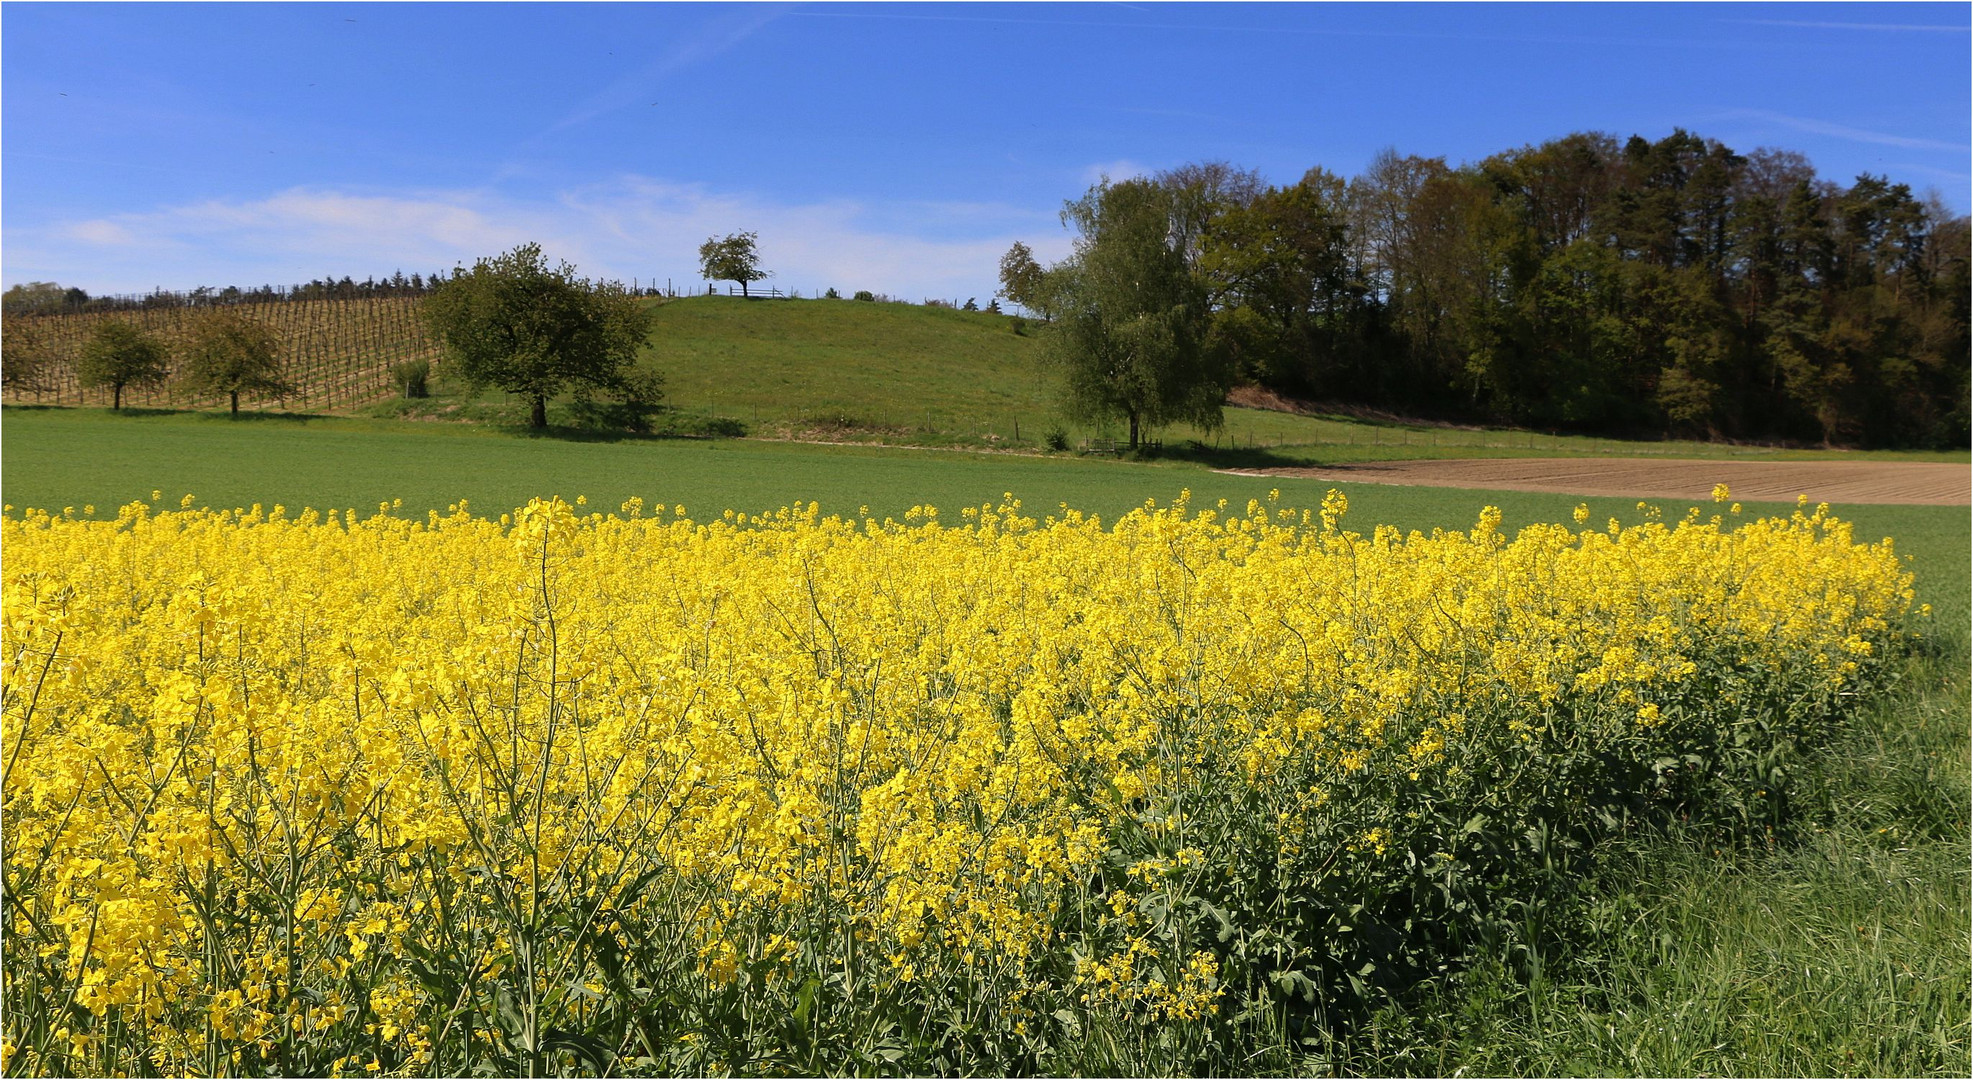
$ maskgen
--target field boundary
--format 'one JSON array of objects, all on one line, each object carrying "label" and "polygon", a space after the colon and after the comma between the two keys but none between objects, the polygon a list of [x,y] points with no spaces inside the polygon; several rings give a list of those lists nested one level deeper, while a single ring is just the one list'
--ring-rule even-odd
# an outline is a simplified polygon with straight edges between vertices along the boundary
[{"label": "field boundary", "polygon": [[1233,475],[1290,477],[1344,482],[1709,501],[1714,484],[1727,483],[1734,498],[1752,501],[1791,501],[1806,494],[1812,502],[1957,506],[1973,505],[1973,466],[1951,463],[1862,461],[1803,461],[1757,462],[1703,459],[1667,460],[1556,458],[1477,458],[1363,462],[1323,466],[1219,470]]}]

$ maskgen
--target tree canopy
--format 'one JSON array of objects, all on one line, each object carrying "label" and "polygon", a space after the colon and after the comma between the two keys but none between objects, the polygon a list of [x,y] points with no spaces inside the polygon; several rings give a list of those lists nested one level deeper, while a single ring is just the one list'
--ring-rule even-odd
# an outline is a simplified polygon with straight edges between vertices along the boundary
[{"label": "tree canopy", "polygon": [[723,238],[711,237],[699,249],[702,275],[709,280],[730,280],[740,284],[744,296],[748,295],[748,283],[770,277],[772,273],[760,268],[757,246],[758,235],[753,232],[737,232]]},{"label": "tree canopy", "polygon": [[1002,296],[1037,314],[1046,315],[1045,273],[1026,244],[1016,240],[998,264]]},{"label": "tree canopy", "polygon": [[0,384],[15,392],[48,389],[51,361],[48,337],[33,320],[17,318],[8,322],[0,336]]},{"label": "tree canopy", "polygon": [[163,381],[169,373],[169,351],[164,342],[135,324],[124,320],[106,320],[95,328],[83,344],[74,369],[79,383],[86,387],[110,387],[113,392],[113,408],[120,410],[122,392],[128,386],[153,385]]},{"label": "tree canopy", "polygon": [[[1968,218],[1883,177],[1862,175],[1846,186],[1820,179],[1802,155],[1772,148],[1743,152],[1677,129],[1659,140],[1583,132],[1454,167],[1441,158],[1381,152],[1352,180],[1313,168],[1296,184],[1276,189],[1225,163],[1184,166],[1155,178],[1169,193],[1166,249],[1189,266],[1205,293],[1204,365],[1284,394],[1463,420],[1624,434],[1807,441],[1841,445],[1963,447],[1969,438],[1969,301],[1973,288]],[[1063,220],[1084,233],[1076,254],[1038,299],[1089,295],[1087,248],[1103,231],[1104,200],[1084,197]],[[1081,323],[1059,339],[1121,340],[1107,314],[1093,323],[1082,299]],[[1024,244],[1002,259],[1002,284],[1028,288]]]},{"label": "tree canopy", "polygon": [[458,270],[423,301],[423,314],[457,373],[473,386],[498,388],[529,400],[531,426],[546,427],[546,401],[567,389],[581,396],[597,390],[635,404],[654,401],[659,394],[656,376],[635,370],[636,355],[649,333],[650,313],[619,283],[581,279],[567,262],[549,267],[538,244],[526,243],[503,255],[477,261],[472,270]]},{"label": "tree canopy", "polygon": [[277,339],[273,331],[264,324],[230,308],[219,307],[201,313],[190,323],[183,347],[183,383],[194,393],[227,393],[232,414],[237,416],[241,392],[273,396],[293,393],[293,387],[283,375]]},{"label": "tree canopy", "polygon": [[1130,448],[1138,448],[1145,427],[1184,421],[1216,429],[1230,381],[1224,364],[1205,347],[1209,311],[1205,287],[1194,271],[1182,237],[1174,228],[1182,205],[1173,188],[1145,179],[1100,184],[1066,206],[1062,216],[1079,232],[1072,256],[1049,271],[1042,286],[1045,309],[1053,315],[1044,335],[1043,360],[1059,374],[1066,413],[1088,421],[1121,420],[1128,426]]}]

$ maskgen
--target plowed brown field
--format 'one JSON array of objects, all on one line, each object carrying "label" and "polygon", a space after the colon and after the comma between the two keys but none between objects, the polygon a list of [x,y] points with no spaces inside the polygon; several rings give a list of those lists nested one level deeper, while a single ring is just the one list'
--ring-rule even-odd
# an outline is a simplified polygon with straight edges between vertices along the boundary
[{"label": "plowed brown field", "polygon": [[1804,493],[1813,502],[1864,504],[1973,505],[1973,466],[1963,464],[1865,461],[1748,462],[1713,460],[1556,459],[1475,459],[1390,461],[1260,470],[1229,470],[1244,475],[1301,477],[1349,482],[1676,499],[1709,500],[1714,484],[1727,483],[1735,499],[1754,501],[1792,501]]}]

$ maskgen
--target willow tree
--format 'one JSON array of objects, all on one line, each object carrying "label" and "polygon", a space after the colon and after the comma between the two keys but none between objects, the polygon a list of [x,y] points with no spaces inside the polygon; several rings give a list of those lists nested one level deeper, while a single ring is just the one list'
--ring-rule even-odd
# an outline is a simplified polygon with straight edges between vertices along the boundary
[{"label": "willow tree", "polygon": [[1206,288],[1191,263],[1185,239],[1178,229],[1182,193],[1148,179],[1101,183],[1065,207],[1062,219],[1079,233],[1071,256],[1047,272],[1044,303],[1052,318],[1044,334],[1043,362],[1058,375],[1064,411],[1083,422],[1123,421],[1128,427],[1130,449],[1138,449],[1144,429],[1186,421],[1211,431],[1220,425],[1222,405],[1231,382],[1227,363],[1206,346],[1209,306]]},{"label": "willow tree", "polygon": [[423,301],[423,316],[442,344],[454,371],[474,387],[491,387],[521,396],[530,402],[530,425],[545,428],[547,400],[569,389],[580,395],[599,390],[633,403],[649,402],[657,396],[656,379],[634,370],[637,354],[648,334],[651,314],[620,283],[583,280],[566,261],[551,269],[537,244],[529,243],[500,256],[478,260],[471,270],[458,270]]}]

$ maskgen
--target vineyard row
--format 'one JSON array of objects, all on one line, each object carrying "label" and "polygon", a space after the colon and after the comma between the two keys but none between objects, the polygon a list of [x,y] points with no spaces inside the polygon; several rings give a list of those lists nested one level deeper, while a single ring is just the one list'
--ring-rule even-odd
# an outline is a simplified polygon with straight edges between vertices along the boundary
[{"label": "vineyard row", "polygon": [[[253,402],[260,407],[308,410],[336,409],[371,402],[395,391],[391,367],[416,358],[438,363],[440,347],[418,318],[417,297],[382,297],[347,300],[299,300],[238,304],[238,310],[271,328],[277,337],[284,374],[295,390],[287,397]],[[175,349],[199,309],[190,307],[157,307],[116,313],[76,312],[10,316],[10,328],[37,334],[46,345],[49,365],[43,390],[5,390],[11,402],[71,405],[109,405],[110,390],[80,386],[73,365],[90,335],[107,320],[130,321],[164,340]],[[179,387],[176,370],[161,384],[125,388],[125,404],[140,406],[211,406],[224,403],[221,398],[200,398]]]}]

